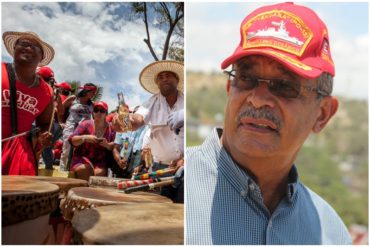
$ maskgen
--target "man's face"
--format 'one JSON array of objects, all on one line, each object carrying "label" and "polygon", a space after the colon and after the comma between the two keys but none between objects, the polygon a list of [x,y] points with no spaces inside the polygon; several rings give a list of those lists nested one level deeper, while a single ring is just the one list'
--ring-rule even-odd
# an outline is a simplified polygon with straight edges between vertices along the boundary
[{"label": "man's face", "polygon": [[156,79],[156,82],[162,95],[165,96],[167,96],[176,92],[177,90],[177,86],[179,81],[177,77],[173,72],[168,71],[164,71],[159,73]]},{"label": "man's face", "polygon": [[[223,142],[225,146],[233,156],[242,154],[252,158],[257,157],[278,156],[292,157],[296,154],[301,146],[312,130],[316,132],[320,131],[335,112],[328,111],[327,106],[331,101],[333,97],[326,97],[320,101],[317,98],[317,91],[301,90],[300,95],[296,98],[284,98],[285,93],[282,91],[272,93],[269,89],[267,80],[259,82],[255,88],[246,90],[246,86],[239,82],[247,78],[283,79],[306,86],[313,88],[317,87],[316,79],[304,79],[286,69],[280,64],[274,60],[263,56],[249,56],[239,60],[234,66],[236,81],[232,76],[228,84],[228,101],[225,112]],[[325,123],[320,122],[320,118],[325,118]]]},{"label": "man's face", "polygon": [[43,51],[40,44],[39,44],[37,40],[27,37],[28,38],[24,38],[20,37],[15,44],[14,51],[14,60],[19,63],[37,66],[42,59],[43,57]]}]

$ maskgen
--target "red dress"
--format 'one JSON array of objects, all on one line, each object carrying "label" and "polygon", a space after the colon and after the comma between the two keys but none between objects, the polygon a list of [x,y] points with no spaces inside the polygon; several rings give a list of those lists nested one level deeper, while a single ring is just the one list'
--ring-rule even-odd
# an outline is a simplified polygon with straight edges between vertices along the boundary
[{"label": "red dress", "polygon": [[[107,168],[106,160],[107,162],[107,152],[111,152],[104,147],[98,144],[84,142],[81,146],[75,147],[71,163],[71,167],[70,170],[72,171],[77,168],[81,164],[89,164],[95,168],[97,167],[102,168]],[[95,135],[94,130],[94,120],[86,120],[81,122],[74,131],[72,135],[68,139],[72,145],[72,139],[74,136],[87,135]],[[110,122],[103,136],[109,142],[114,141],[115,137],[115,132],[112,128]]]},{"label": "red dress", "polygon": [[[17,80],[16,82],[17,96],[17,103],[18,133],[20,133],[31,130],[32,124],[35,120],[46,108],[52,99],[53,92],[50,86],[41,79],[39,86],[33,88],[29,88],[25,85]],[[2,175],[36,175],[36,160],[30,143],[25,136],[2,142]],[[11,136],[10,105],[10,95],[8,75],[5,63],[2,63],[2,134],[3,139]]]}]

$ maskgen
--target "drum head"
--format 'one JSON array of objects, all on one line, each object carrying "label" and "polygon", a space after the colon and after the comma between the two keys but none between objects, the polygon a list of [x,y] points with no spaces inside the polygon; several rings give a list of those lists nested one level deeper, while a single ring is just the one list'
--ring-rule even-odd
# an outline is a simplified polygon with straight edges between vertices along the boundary
[{"label": "drum head", "polygon": [[50,183],[38,181],[21,176],[2,176],[2,225],[4,226],[27,220],[34,219],[42,215],[48,214],[56,208],[58,201],[59,187]]},{"label": "drum head", "polygon": [[98,244],[113,245],[117,244],[130,245],[134,244],[145,245],[183,245],[184,241],[183,210],[183,204],[173,204],[147,203],[145,204],[133,204],[105,206],[88,210],[82,211],[73,218],[72,223],[75,232],[80,239],[85,244]]},{"label": "drum head", "polygon": [[88,186],[88,182],[86,180],[70,178],[59,177],[39,176],[18,176],[21,177],[27,178],[31,179],[44,182],[48,182],[57,185],[60,189],[60,197],[62,197],[62,198],[66,196],[69,189],[76,187],[86,187]]},{"label": "drum head", "polygon": [[123,191],[102,189],[102,188],[81,187],[77,187],[70,190],[68,194],[68,198],[72,198],[81,199],[88,201],[92,203],[96,202],[97,203],[102,202],[102,203],[106,202],[116,203],[135,203],[156,202],[173,202],[166,197],[158,195],[153,193],[143,192],[137,192],[129,194],[125,194]]},{"label": "drum head", "polygon": [[169,198],[155,194],[146,192],[137,192],[129,194],[125,194],[123,191],[106,189],[86,187],[76,187],[69,190],[68,194],[65,200],[61,205],[61,209],[66,220],[71,220],[75,212],[77,212],[88,208],[92,208],[106,205],[119,204],[147,203],[173,203]]}]

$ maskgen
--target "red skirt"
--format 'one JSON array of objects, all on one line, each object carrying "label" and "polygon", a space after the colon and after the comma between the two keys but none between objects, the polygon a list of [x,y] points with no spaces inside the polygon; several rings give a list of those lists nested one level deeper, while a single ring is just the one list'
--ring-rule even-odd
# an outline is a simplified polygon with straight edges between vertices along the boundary
[{"label": "red skirt", "polygon": [[26,137],[22,136],[2,143],[2,175],[37,175],[36,166],[36,161],[34,153],[31,144]]}]

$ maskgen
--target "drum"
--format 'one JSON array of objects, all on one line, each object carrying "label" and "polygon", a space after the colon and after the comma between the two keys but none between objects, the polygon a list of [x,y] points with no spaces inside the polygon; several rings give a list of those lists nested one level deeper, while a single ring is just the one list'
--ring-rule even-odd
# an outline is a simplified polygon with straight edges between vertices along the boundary
[{"label": "drum", "polygon": [[183,208],[183,204],[151,203],[139,204],[113,205],[101,207],[83,211],[78,214],[73,218],[72,223],[76,243],[91,244],[118,245],[183,245],[184,241]]},{"label": "drum", "polygon": [[85,209],[97,207],[106,205],[119,204],[147,203],[173,203],[170,199],[156,194],[145,192],[137,192],[130,194],[126,194],[117,190],[108,190],[100,188],[82,187],[76,187],[78,188],[73,188],[69,191],[66,199],[61,207],[62,212],[65,219],[70,220],[73,218],[74,213],[81,211]]},{"label": "drum", "polygon": [[2,176],[2,244],[44,244],[49,242],[49,238],[52,231],[49,224],[49,215],[57,207],[59,192],[59,187],[53,184],[40,181],[36,181],[27,177],[19,176]]},{"label": "drum", "polygon": [[108,187],[113,189],[117,189],[117,186],[118,182],[124,181],[128,181],[130,179],[120,178],[112,178],[100,176],[90,176],[89,181],[89,186],[91,187],[106,188]]},{"label": "drum", "polygon": [[76,187],[86,187],[88,186],[88,182],[86,180],[70,178],[59,177],[39,176],[19,176],[22,177],[27,178],[39,181],[52,183],[58,186],[60,190],[59,191],[59,198],[62,199],[66,197],[69,190],[70,189]]},{"label": "drum", "polygon": [[[59,188],[59,201],[58,205],[60,205],[67,195],[69,189],[76,187],[87,187],[89,183],[85,180],[71,178],[61,177],[37,176],[23,176],[21,177],[32,179],[36,181],[48,182],[57,185]],[[65,229],[68,223],[64,219],[62,215],[59,207],[51,213],[51,214],[49,223],[52,225],[54,234],[53,238],[50,238],[50,242],[47,244],[65,244],[63,238],[65,234]],[[70,240],[66,240],[67,243]]]}]

